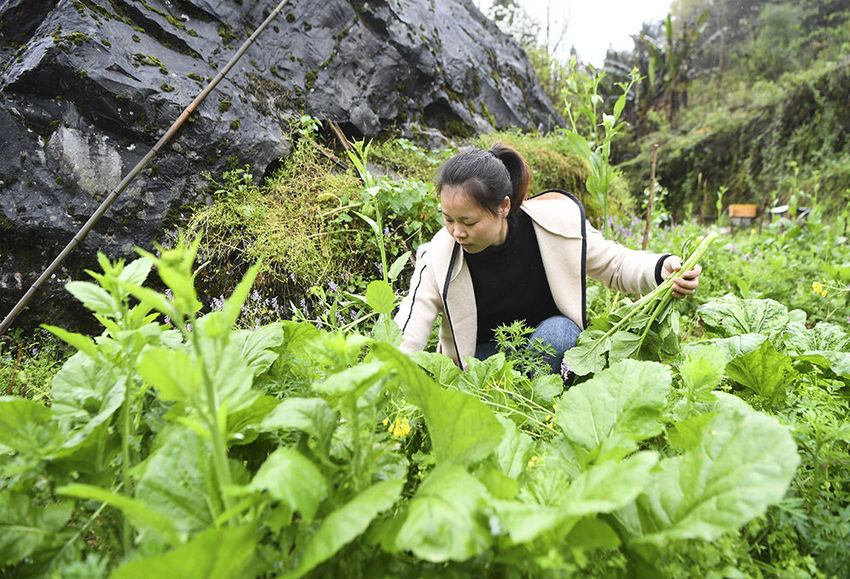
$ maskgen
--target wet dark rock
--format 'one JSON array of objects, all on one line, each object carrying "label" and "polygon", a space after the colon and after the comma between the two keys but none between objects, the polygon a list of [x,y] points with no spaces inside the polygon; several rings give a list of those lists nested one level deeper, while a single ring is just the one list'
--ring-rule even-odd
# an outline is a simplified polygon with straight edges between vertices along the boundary
[{"label": "wet dark rock", "polygon": [[[228,168],[250,164],[258,176],[290,152],[289,130],[303,113],[338,122],[349,136],[356,138],[395,134],[436,144],[498,128],[547,128],[559,122],[521,49],[480,14],[470,0],[421,0],[415,1],[293,0],[189,119],[175,137],[123,193],[35,301],[28,321],[59,322],[67,299],[60,282],[86,278],[81,269],[94,266],[97,250],[114,257],[132,258],[134,245],[148,248],[176,225],[191,205],[208,201],[209,174],[219,175]],[[0,0],[0,315],[4,315],[74,235],[107,195],[145,154],[274,7],[272,3],[253,0]]]}]

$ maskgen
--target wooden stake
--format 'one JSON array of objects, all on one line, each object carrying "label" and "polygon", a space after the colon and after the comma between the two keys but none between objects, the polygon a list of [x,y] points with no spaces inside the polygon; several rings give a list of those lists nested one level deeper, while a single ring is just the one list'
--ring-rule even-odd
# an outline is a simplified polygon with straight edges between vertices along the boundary
[{"label": "wooden stake", "polygon": [[650,225],[651,221],[652,208],[654,199],[654,188],[656,168],[657,158],[658,144],[653,144],[652,149],[649,196],[647,207],[645,230],[642,242],[642,250],[646,250],[648,245]]}]

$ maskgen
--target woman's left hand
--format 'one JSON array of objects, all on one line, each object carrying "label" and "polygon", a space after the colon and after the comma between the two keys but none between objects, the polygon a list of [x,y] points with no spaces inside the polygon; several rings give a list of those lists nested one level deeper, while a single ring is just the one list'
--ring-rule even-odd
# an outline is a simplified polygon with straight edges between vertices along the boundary
[{"label": "woman's left hand", "polygon": [[[682,298],[695,293],[699,283],[699,277],[702,271],[702,268],[698,263],[693,269],[685,272],[675,279],[672,290],[673,297],[678,298]],[[675,272],[679,272],[683,266],[680,258],[676,256],[669,256],[664,262],[662,267],[661,276],[665,280]]]}]

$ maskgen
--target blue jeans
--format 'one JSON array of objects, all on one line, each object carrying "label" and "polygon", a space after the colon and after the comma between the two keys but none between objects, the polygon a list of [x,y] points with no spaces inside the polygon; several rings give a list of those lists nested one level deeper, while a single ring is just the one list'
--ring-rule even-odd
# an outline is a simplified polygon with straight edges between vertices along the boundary
[{"label": "blue jeans", "polygon": [[[573,321],[566,317],[558,315],[543,320],[538,326],[530,338],[532,340],[536,338],[550,345],[555,351],[554,355],[543,354],[543,359],[550,367],[553,373],[560,373],[562,360],[565,351],[575,346],[581,330]],[[496,343],[491,341],[476,345],[475,358],[481,360],[485,359],[497,353],[498,349]]]}]

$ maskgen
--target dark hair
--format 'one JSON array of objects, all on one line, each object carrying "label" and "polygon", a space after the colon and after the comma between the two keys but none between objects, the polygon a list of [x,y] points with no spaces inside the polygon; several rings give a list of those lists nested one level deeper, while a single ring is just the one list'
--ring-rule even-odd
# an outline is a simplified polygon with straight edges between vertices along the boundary
[{"label": "dark hair", "polygon": [[511,200],[510,214],[516,213],[527,195],[531,176],[529,166],[525,160],[516,150],[497,142],[488,150],[477,148],[466,148],[445,162],[438,172],[436,190],[439,196],[445,186],[462,187],[467,195],[471,196],[480,206],[495,214],[506,196]]}]

